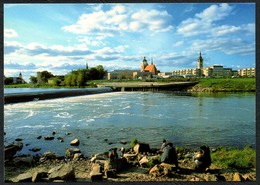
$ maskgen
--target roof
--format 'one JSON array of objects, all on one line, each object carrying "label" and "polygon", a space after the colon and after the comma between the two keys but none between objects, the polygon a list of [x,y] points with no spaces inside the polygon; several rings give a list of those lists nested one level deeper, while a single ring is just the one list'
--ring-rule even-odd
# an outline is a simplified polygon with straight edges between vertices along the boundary
[{"label": "roof", "polygon": [[153,64],[147,66],[145,66],[147,67],[143,70],[146,71],[156,74],[157,72],[156,66]]}]

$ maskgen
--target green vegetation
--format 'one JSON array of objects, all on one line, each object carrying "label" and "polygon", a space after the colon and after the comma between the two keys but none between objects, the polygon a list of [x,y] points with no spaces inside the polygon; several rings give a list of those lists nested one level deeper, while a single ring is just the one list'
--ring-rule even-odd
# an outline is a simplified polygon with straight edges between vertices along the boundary
[{"label": "green vegetation", "polygon": [[256,79],[254,78],[210,78],[206,79],[201,79],[199,80],[199,84],[196,85],[196,88],[207,88],[211,91],[216,92],[222,92],[220,91],[229,92],[234,92],[247,91],[247,92],[256,90]]},{"label": "green vegetation", "polygon": [[256,168],[256,151],[250,147],[248,146],[244,147],[246,148],[240,149],[235,148],[231,147],[227,148],[222,147],[218,148],[216,152],[212,152],[211,156],[212,158],[212,163],[222,168],[228,168],[245,169]]},{"label": "green vegetation", "polygon": [[130,143],[130,146],[133,148],[138,142],[137,138],[133,138]]}]

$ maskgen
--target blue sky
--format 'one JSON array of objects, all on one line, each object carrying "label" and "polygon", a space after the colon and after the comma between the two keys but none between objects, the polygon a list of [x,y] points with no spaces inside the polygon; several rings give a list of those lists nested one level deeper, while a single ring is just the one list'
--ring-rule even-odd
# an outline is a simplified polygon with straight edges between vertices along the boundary
[{"label": "blue sky", "polygon": [[255,3],[224,3],[220,4],[206,3],[175,3],[119,4],[4,4],[4,75],[9,76],[17,76],[21,71],[26,81],[31,76],[36,76],[37,71],[47,70],[56,75],[66,74],[70,71],[85,67],[86,62],[91,68],[102,64],[106,70],[111,71],[117,69],[139,69],[144,55],[150,63],[152,58],[154,63],[161,72],[168,72],[179,69],[196,68],[200,50],[204,59],[204,67],[217,64],[238,69],[255,66]]}]

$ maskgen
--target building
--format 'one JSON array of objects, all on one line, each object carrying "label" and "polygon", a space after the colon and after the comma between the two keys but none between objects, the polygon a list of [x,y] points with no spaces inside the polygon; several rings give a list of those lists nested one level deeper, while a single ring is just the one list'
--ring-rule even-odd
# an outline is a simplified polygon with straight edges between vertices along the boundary
[{"label": "building", "polygon": [[114,70],[114,71],[107,73],[107,78],[108,80],[119,79],[132,79],[133,77],[133,73],[138,72],[137,70]]},{"label": "building", "polygon": [[200,51],[200,53],[197,63],[198,61],[198,67],[193,69],[187,69],[177,70],[173,71],[173,75],[181,75],[185,77],[194,75],[194,77],[229,77],[246,76],[248,77],[255,76],[255,68],[249,68],[241,70],[234,70],[231,68],[225,68],[221,65],[218,65],[208,66],[204,68],[203,65],[203,58]]},{"label": "building", "polygon": [[237,70],[237,74],[242,77],[255,77],[256,73],[255,75],[255,68],[247,68],[243,69]]},{"label": "building", "polygon": [[153,58],[150,65],[148,63],[146,59],[146,58],[145,56],[141,64],[141,72],[149,72],[153,74],[154,75],[158,75],[158,71],[159,72],[156,67],[153,63]]}]

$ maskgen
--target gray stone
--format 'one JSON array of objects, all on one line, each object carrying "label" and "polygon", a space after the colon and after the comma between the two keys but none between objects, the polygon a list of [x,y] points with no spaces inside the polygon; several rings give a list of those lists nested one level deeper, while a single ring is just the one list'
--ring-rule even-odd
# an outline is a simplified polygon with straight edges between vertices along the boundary
[{"label": "gray stone", "polygon": [[45,158],[50,159],[54,159],[58,158],[58,155],[50,151],[46,152],[43,154],[44,159]]},{"label": "gray stone", "polygon": [[102,170],[101,166],[98,164],[94,163],[91,168],[92,170],[90,173],[90,177],[92,181],[97,181],[102,180],[103,177]]},{"label": "gray stone", "polygon": [[29,165],[33,164],[33,156],[27,156],[23,157],[17,157],[13,159],[14,163],[17,165]]},{"label": "gray stone", "polygon": [[155,165],[149,172],[149,174],[155,177],[158,177],[163,175],[163,167],[160,165]]},{"label": "gray stone", "polygon": [[55,138],[52,136],[47,136],[43,138],[46,140],[53,140]]},{"label": "gray stone", "polygon": [[84,157],[82,153],[77,153],[75,154],[74,155],[73,160],[75,161],[83,158]]},{"label": "gray stone", "polygon": [[74,180],[75,178],[75,172],[73,167],[68,164],[65,164],[58,166],[51,169],[48,173],[49,173],[48,178],[51,180]]},{"label": "gray stone", "polygon": [[48,173],[45,171],[41,171],[37,172],[34,172],[32,175],[32,182],[38,182],[42,181],[43,178],[46,178]]},{"label": "gray stone", "polygon": [[26,173],[21,174],[16,177],[18,183],[19,182],[32,182],[32,174],[28,172]]},{"label": "gray stone", "polygon": [[75,138],[77,139],[72,140],[70,143],[72,146],[78,146],[80,143],[79,139]]},{"label": "gray stone", "polygon": [[74,155],[77,153],[81,153],[80,149],[76,148],[67,148],[65,154],[67,158],[73,159]]}]

